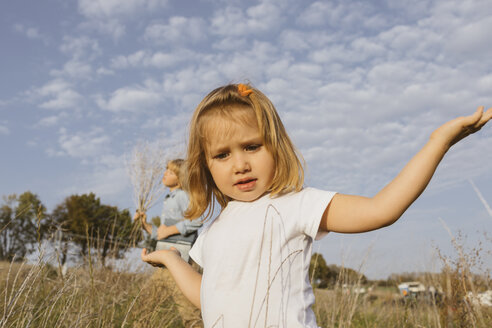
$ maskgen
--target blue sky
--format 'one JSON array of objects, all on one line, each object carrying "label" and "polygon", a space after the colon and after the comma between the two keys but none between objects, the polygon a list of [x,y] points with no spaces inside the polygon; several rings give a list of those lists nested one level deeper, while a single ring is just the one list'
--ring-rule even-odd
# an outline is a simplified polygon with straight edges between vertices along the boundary
[{"label": "blue sky", "polygon": [[[423,146],[432,131],[447,120],[473,112],[478,105],[492,106],[492,41],[492,3],[488,1],[372,1],[232,1],[110,0],[46,1],[20,0],[0,3],[0,70],[0,147],[2,154],[0,176],[0,194],[22,193],[27,190],[37,193],[50,210],[70,194],[94,192],[106,203],[133,210],[132,189],[124,162],[138,141],[158,142],[164,145],[170,157],[184,154],[189,117],[202,97],[215,87],[230,82],[249,81],[269,96],[276,106],[292,139],[307,161],[307,185],[352,194],[373,195],[392,179],[417,150]],[[443,161],[427,190],[396,224],[383,230],[361,235],[329,235],[313,247],[331,263],[359,267],[372,278],[403,271],[437,270],[440,262],[435,256],[436,247],[448,253],[453,249],[446,225],[455,236],[460,230],[466,237],[466,245],[473,248],[481,240],[487,249],[491,249],[492,218],[468,181],[473,181],[487,203],[492,204],[492,126],[486,126],[483,130],[454,147]],[[485,266],[492,267],[490,257],[485,257]],[[161,209],[157,206],[151,210],[157,214]]]}]

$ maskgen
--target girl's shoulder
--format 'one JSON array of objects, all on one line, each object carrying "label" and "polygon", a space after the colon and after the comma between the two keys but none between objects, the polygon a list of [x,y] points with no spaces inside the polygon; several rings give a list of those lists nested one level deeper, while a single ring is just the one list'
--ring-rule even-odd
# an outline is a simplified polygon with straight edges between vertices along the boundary
[{"label": "girl's shoulder", "polygon": [[189,198],[188,194],[185,190],[178,188],[179,189],[175,189],[174,192],[176,197],[188,199]]},{"label": "girl's shoulder", "polygon": [[306,187],[297,192],[292,192],[270,198],[271,204],[288,215],[290,213],[306,213],[322,211],[323,212],[331,201],[336,192],[309,187]]},{"label": "girl's shoulder", "polygon": [[310,203],[319,201],[323,202],[327,199],[331,199],[336,192],[328,191],[310,187],[305,187],[299,191],[292,191],[274,195],[266,194],[256,200],[251,202],[233,201],[229,202],[222,212],[224,213],[236,209],[253,208],[257,207],[261,208],[267,205],[286,207],[298,206],[304,203]]}]

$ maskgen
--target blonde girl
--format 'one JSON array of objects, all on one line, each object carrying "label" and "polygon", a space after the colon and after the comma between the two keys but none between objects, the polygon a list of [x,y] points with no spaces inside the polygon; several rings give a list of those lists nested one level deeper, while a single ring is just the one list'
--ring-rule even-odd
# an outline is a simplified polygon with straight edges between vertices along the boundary
[{"label": "blonde girl", "polygon": [[357,233],[378,229],[394,223],[424,190],[442,158],[452,145],[485,125],[492,118],[492,107],[484,113],[482,106],[472,115],[455,119],[443,125],[433,132],[426,144],[391,182],[372,198],[343,194],[304,187],[302,163],[272,103],[264,94],[248,85],[230,84],[214,90],[205,97],[196,109],[191,122],[187,164],[188,174],[186,181],[190,195],[190,205],[185,216],[191,219],[211,215],[215,199],[220,206],[220,214],[200,235],[189,255],[203,268],[203,275],[195,271],[173,251],[142,252],[142,259],[153,265],[165,264],[187,298],[201,309],[205,327],[318,327],[311,307],[314,299],[308,275],[313,240],[321,237],[328,232]]}]

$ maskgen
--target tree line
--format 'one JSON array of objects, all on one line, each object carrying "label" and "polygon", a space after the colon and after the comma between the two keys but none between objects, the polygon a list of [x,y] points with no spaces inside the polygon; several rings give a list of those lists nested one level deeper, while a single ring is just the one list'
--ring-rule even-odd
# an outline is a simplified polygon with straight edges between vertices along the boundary
[{"label": "tree line", "polygon": [[332,289],[337,285],[341,285],[345,284],[350,285],[365,285],[368,281],[367,277],[359,272],[350,268],[342,267],[332,264],[328,265],[322,255],[318,253],[314,253],[311,258],[309,272],[313,287],[325,289],[327,288]]},{"label": "tree line", "polygon": [[46,240],[59,250],[61,264],[66,263],[69,254],[74,254],[78,257],[85,258],[90,250],[96,250],[103,264],[108,255],[119,258],[129,246],[141,240],[142,236],[140,230],[133,226],[130,212],[126,209],[121,210],[114,206],[103,204],[94,193],[68,196],[49,213],[37,195],[29,191],[27,191],[19,195],[14,194],[3,197],[3,203],[0,209],[0,260],[7,261],[22,261],[30,254],[36,251],[37,246]]}]

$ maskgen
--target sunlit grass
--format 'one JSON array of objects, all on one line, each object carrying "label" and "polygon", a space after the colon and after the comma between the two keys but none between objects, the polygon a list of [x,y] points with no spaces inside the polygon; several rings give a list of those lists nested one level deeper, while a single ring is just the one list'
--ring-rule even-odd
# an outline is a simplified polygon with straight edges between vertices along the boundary
[{"label": "sunlit grass", "polygon": [[[70,268],[65,275],[60,268],[40,261],[31,264],[0,262],[0,328],[7,327],[202,327],[198,311],[182,302],[170,277],[161,269],[131,273],[102,266],[97,259],[87,258],[82,266]],[[453,256],[440,255],[444,270],[440,273],[421,275],[417,278],[426,286],[434,286],[439,292],[437,297],[430,296],[413,299],[400,296],[395,281],[391,286],[381,287],[369,282],[362,287],[360,276],[342,271],[333,288],[315,290],[316,302],[314,309],[319,327],[492,327],[492,308],[475,302],[473,295],[492,289],[490,277],[487,272],[476,274],[481,263],[482,249],[465,249],[463,239],[459,236],[452,241],[455,251]],[[183,318],[190,312],[194,314],[193,321]],[[366,288],[366,293],[354,293],[360,287]]]},{"label": "sunlit grass", "polygon": [[0,281],[2,292],[0,296],[0,327],[183,327],[172,296],[164,282],[152,279],[149,273],[131,273],[117,272],[102,268],[90,271],[86,268],[77,268],[71,270],[62,278],[57,270],[49,265],[38,263],[31,265],[3,262],[0,266]]}]

